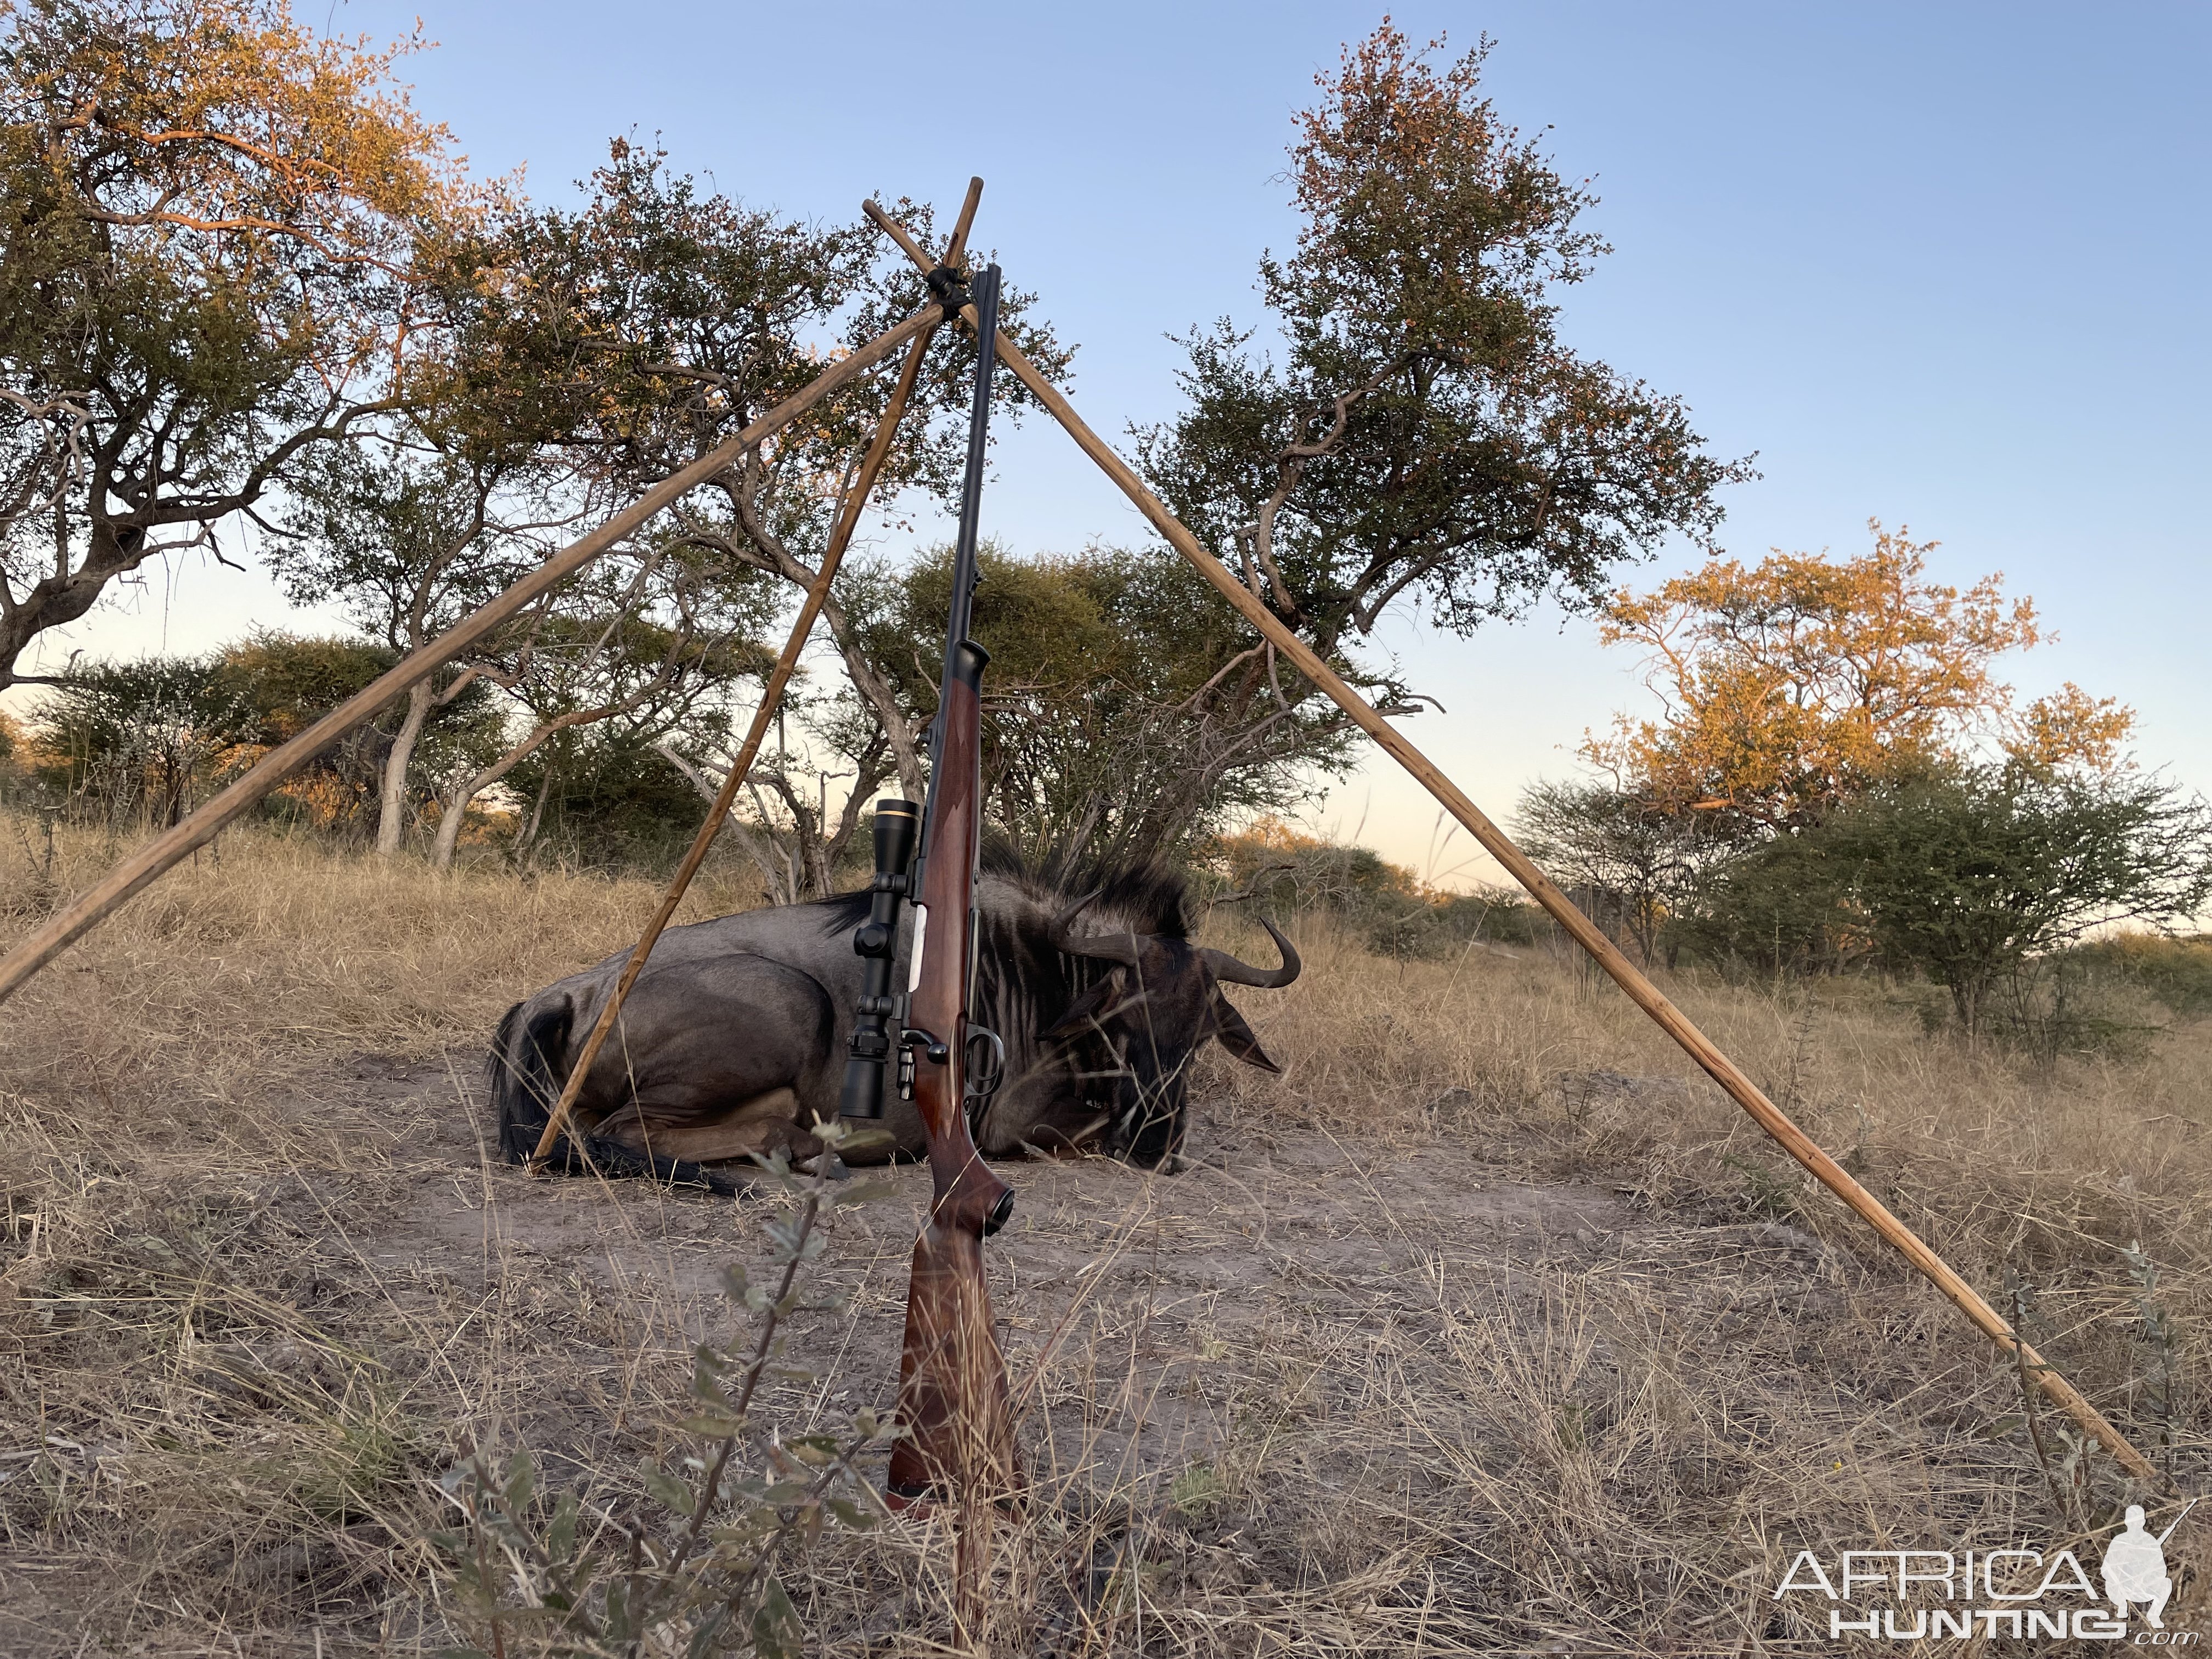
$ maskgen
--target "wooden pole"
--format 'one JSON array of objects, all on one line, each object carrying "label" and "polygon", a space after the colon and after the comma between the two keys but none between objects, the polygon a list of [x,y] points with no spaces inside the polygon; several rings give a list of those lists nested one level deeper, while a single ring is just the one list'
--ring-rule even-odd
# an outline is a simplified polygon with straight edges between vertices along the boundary
[{"label": "wooden pole", "polygon": [[[933,332],[934,324],[917,332],[828,544],[822,562],[768,684],[746,737],[710,809],[627,962],[569,1073],[529,1161],[533,1171],[542,1168],[571,1114],[587,1074],[615,1026],[628,995],[724,824],[762,746],[866,503],[890,450]],[[983,180],[972,177],[944,262],[957,267],[980,198]]]},{"label": "wooden pole", "polygon": [[941,320],[941,309],[933,305],[836,362],[820,376],[719,447],[647,491],[631,506],[566,549],[268,754],[248,772],[174,827],[148,842],[0,959],[0,1003],[109,913],[214,836],[345,732],[373,716],[394,697],[475,644],[536,599],[626,538],[672,501],[738,460],[749,449]]},{"label": "wooden pole", "polygon": [[[2015,1335],[2006,1321],[1930,1248],[1797,1127],[1570,901],[1457,787],[1296,635],[1207,550],[1001,331],[997,353],[1155,527],[1270,641],[1432,794],[1659,1026],[1779,1145],[1894,1247],[2008,1357],[2023,1360],[2044,1390],[2132,1475],[2155,1486],[2168,1484],[2084,1396]],[[872,203],[869,216],[920,264],[926,259],[908,233]],[[972,308],[963,313],[972,328]]]}]

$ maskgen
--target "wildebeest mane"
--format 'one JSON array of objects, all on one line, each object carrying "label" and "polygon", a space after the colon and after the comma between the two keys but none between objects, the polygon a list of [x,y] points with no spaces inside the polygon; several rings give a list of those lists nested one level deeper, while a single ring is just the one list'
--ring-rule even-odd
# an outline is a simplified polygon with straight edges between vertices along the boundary
[{"label": "wildebeest mane", "polygon": [[[1091,860],[1062,853],[1031,858],[1008,838],[994,835],[985,841],[981,861],[983,873],[1002,878],[1023,890],[1040,905],[1056,914],[1079,897],[1097,894],[1085,913],[1087,917],[1115,922],[1139,933],[1187,939],[1189,928],[1187,884],[1181,872],[1155,861]],[[866,919],[870,907],[870,891],[864,888],[811,902],[827,934],[854,931]]]},{"label": "wildebeest mane", "polygon": [[820,914],[823,930],[826,934],[855,931],[869,916],[872,896],[868,888],[863,888],[813,901],[812,905]]},{"label": "wildebeest mane", "polygon": [[1187,887],[1182,873],[1154,860],[1093,860],[1067,851],[1029,857],[1010,840],[994,836],[985,842],[982,860],[983,872],[1008,879],[1056,915],[1076,899],[1096,893],[1085,913],[1087,917],[1111,921],[1137,933],[1187,939],[1188,932]]}]

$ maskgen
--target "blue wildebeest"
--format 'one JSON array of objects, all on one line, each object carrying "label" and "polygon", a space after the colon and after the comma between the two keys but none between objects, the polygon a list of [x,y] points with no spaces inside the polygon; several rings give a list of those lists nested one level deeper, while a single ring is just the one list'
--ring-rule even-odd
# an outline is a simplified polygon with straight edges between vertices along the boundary
[{"label": "blue wildebeest", "polygon": [[[1184,1135],[1189,1062],[1209,1037],[1255,1066],[1278,1070],[1220,988],[1223,982],[1270,988],[1288,986],[1301,970],[1297,952],[1270,923],[1282,965],[1265,970],[1189,941],[1184,882],[1171,872],[1148,866],[1053,878],[994,854],[978,884],[978,972],[972,1020],[998,1033],[1006,1047],[1004,1081],[974,1130],[986,1155],[1101,1149],[1149,1167],[1174,1159]],[[660,939],[578,1097],[574,1114],[584,1149],[602,1169],[732,1188],[730,1164],[783,1147],[797,1160],[819,1152],[808,1125],[836,1114],[863,965],[851,946],[868,900],[863,892],[811,903],[760,909],[669,930]],[[573,1063],[628,957],[624,951],[551,986],[509,1010],[499,1025],[489,1063],[503,1155],[518,1163],[531,1155]],[[884,1121],[899,1155],[919,1155],[925,1143],[918,1113],[891,1091]],[[903,926],[893,983],[907,982],[911,922]],[[580,1168],[576,1146],[560,1145],[554,1167]]]}]

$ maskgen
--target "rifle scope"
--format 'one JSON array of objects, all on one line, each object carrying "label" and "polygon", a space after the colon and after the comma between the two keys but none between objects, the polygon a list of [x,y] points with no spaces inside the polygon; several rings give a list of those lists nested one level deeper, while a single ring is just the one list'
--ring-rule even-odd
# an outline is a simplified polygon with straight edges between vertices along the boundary
[{"label": "rifle scope", "polygon": [[864,959],[862,994],[855,1005],[857,1016],[840,1103],[840,1117],[879,1120],[884,1115],[884,1068],[892,1051],[890,1018],[904,1013],[890,990],[902,902],[908,895],[908,877],[918,833],[920,808],[912,801],[887,798],[878,802],[873,822],[874,871],[868,920],[855,933],[853,949]]}]

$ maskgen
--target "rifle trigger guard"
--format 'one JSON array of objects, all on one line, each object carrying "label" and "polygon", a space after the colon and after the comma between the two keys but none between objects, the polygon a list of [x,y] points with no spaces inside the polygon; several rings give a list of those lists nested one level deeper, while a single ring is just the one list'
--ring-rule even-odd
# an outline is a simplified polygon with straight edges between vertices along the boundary
[{"label": "rifle trigger guard", "polygon": [[[996,1092],[1004,1080],[1006,1061],[1006,1047],[998,1033],[973,1024],[968,1029],[964,1057],[964,1090],[973,1114]],[[985,1046],[983,1054],[978,1054],[979,1040]]]}]

